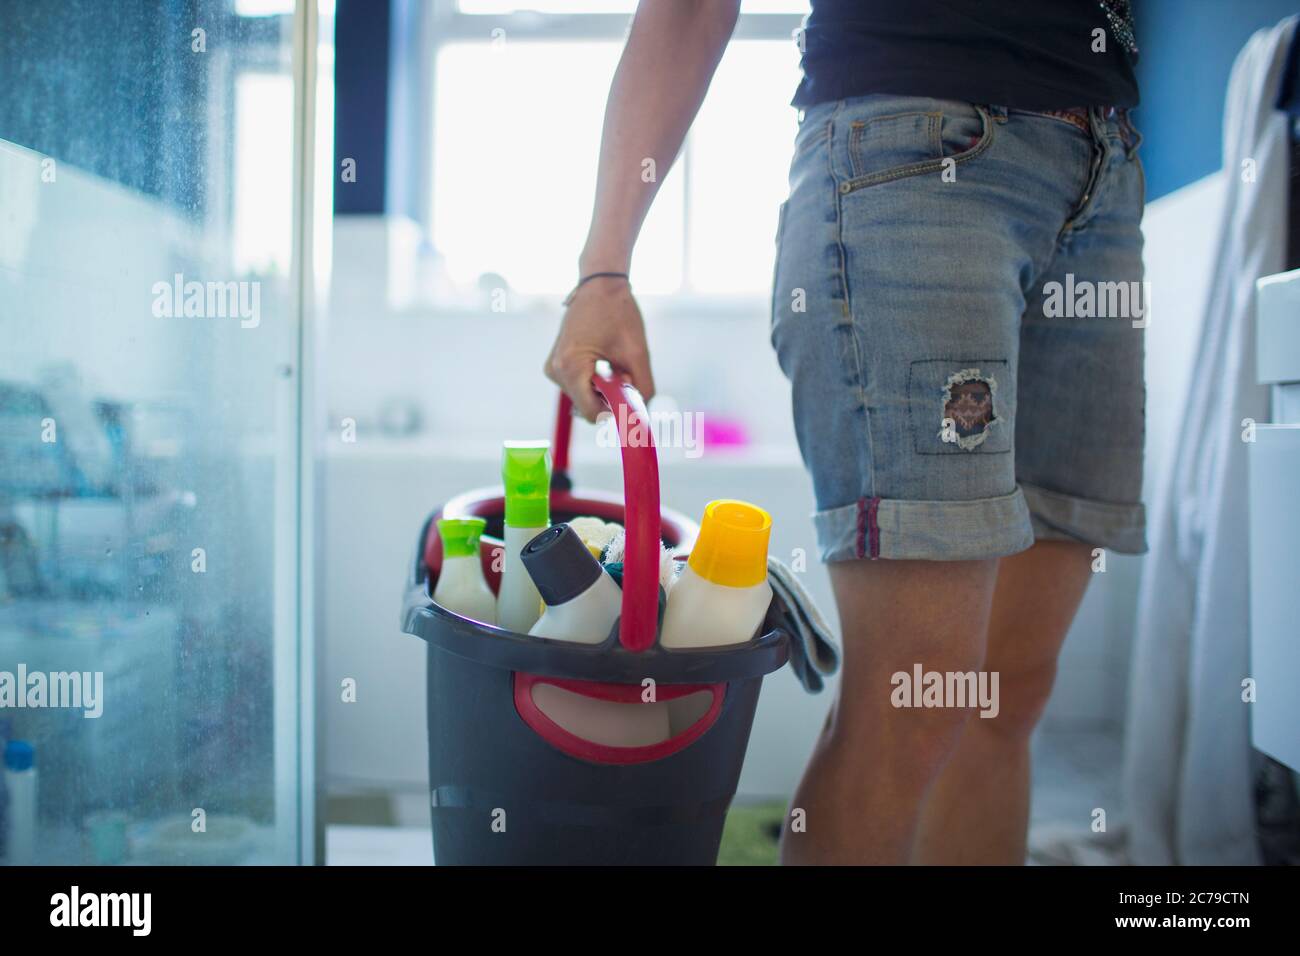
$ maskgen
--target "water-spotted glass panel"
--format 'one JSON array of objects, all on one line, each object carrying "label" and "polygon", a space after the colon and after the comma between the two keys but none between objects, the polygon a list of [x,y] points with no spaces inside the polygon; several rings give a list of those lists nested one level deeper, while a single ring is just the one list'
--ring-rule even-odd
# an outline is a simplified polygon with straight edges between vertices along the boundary
[{"label": "water-spotted glass panel", "polygon": [[[291,282],[294,228],[294,6],[211,0],[0,0],[0,735],[14,759],[0,807],[16,836],[4,849],[11,862],[66,863],[294,862],[299,859],[298,666],[299,309]],[[24,771],[30,757],[36,774],[34,814]]]}]

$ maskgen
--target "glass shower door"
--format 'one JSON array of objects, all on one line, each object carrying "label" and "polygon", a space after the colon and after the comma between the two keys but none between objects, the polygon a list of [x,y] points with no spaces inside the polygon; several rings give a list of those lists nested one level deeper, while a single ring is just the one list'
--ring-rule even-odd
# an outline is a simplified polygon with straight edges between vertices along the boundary
[{"label": "glass shower door", "polygon": [[[294,227],[304,198],[294,146],[301,119],[305,11],[268,0],[157,0],[119,5],[87,0],[0,1],[0,740],[26,742],[34,751],[38,795],[31,854],[34,863],[293,863],[311,857],[304,835],[308,725],[302,669],[311,657],[303,635],[301,396],[303,230]],[[8,857],[30,853],[22,840]]]}]

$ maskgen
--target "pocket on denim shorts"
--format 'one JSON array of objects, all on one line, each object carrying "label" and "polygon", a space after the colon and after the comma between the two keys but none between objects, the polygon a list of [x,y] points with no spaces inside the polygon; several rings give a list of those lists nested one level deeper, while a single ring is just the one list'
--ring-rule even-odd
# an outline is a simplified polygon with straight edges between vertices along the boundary
[{"label": "pocket on denim shorts", "polygon": [[841,187],[844,192],[925,173],[943,171],[948,160],[953,165],[968,161],[986,150],[993,134],[993,121],[982,108],[957,101],[931,101],[920,101],[942,109],[906,110],[850,120],[847,133],[849,178]]}]

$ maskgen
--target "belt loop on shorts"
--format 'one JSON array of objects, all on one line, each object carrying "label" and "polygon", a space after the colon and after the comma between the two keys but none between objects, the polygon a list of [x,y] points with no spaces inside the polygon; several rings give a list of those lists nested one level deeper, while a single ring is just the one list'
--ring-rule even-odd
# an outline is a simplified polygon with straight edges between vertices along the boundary
[{"label": "belt loop on shorts", "polygon": [[1096,147],[1102,152],[1103,156],[1109,154],[1111,150],[1111,146],[1108,135],[1107,124],[1114,111],[1113,107],[1095,106],[1086,110],[1092,138]]},{"label": "belt loop on shorts", "polygon": [[1126,158],[1132,160],[1142,142],[1142,135],[1133,122],[1131,110],[1126,107],[1116,109],[1115,114],[1120,134],[1126,149]]},{"label": "belt loop on shorts", "polygon": [[1009,113],[1007,106],[986,104],[985,108],[998,123],[1006,123],[1008,119]]}]

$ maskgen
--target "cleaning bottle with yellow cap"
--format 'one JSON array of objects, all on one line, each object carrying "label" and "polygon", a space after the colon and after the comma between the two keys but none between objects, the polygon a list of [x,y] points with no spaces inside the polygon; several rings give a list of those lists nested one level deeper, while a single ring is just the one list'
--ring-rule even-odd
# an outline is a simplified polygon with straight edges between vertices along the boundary
[{"label": "cleaning bottle with yellow cap", "polygon": [[659,643],[665,647],[703,647],[745,642],[754,637],[764,618],[773,595],[767,580],[767,556],[771,525],[771,515],[755,505],[736,500],[716,500],[706,506],[697,539],[685,567],[669,591]]},{"label": "cleaning bottle with yellow cap", "polygon": [[484,519],[475,517],[438,519],[437,526],[443,549],[443,558],[433,596],[435,603],[462,616],[488,624],[495,624],[497,614],[496,599],[485,580],[480,559],[480,539],[485,527]]},{"label": "cleaning bottle with yellow cap", "polygon": [[550,458],[548,441],[508,441],[504,444],[502,469],[504,488],[504,538],[505,552],[497,603],[498,625],[525,635],[541,615],[542,597],[521,560],[521,550],[535,537],[549,526]]}]

